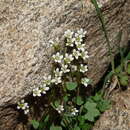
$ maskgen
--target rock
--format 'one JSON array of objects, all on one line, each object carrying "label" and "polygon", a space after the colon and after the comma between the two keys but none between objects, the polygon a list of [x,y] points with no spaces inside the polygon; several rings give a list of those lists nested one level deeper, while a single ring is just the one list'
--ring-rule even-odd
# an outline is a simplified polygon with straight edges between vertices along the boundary
[{"label": "rock", "polygon": [[128,28],[129,26],[128,30],[129,38],[130,41],[130,9],[129,4],[130,6],[130,1],[128,1],[127,6],[127,12],[128,16],[127,14],[128,22]]},{"label": "rock", "polygon": [[[16,112],[16,109],[15,111],[14,106],[9,106],[6,108],[0,108],[0,130],[15,130],[15,127],[18,126],[16,125],[20,123],[18,122],[20,121],[16,120],[19,114],[20,113]],[[20,130],[22,130],[21,128]]]},{"label": "rock", "polygon": [[[96,84],[104,74],[110,62],[108,55],[108,50],[105,38],[103,33],[101,29],[101,25],[96,13],[95,9],[89,0],[80,1],[78,0],[34,0],[36,1],[28,0],[29,1],[21,0],[5,0],[0,2],[0,76],[0,108],[5,111],[0,111],[0,117],[11,105],[16,103],[22,98],[28,95],[31,91],[33,86],[41,84],[44,75],[49,73],[51,66],[51,62],[50,58],[52,54],[52,50],[49,46],[48,42],[50,39],[54,40],[57,36],[62,40],[64,31],[68,29],[75,30],[81,28],[81,27],[85,30],[87,30],[87,37],[85,41],[88,50],[91,57],[88,61],[89,68],[88,77],[93,79],[93,84]],[[102,11],[104,15],[105,21],[107,28],[109,38],[110,38],[112,50],[114,55],[118,52],[117,45],[119,44],[117,36],[122,29],[123,34],[121,41],[122,46],[125,46],[128,40],[128,27],[126,15],[127,9],[127,2],[130,0],[98,0],[102,5]],[[4,119],[1,126],[0,124],[0,128],[5,130],[14,126],[13,121],[10,126],[6,126]],[[9,118],[10,114],[5,115]]]},{"label": "rock", "polygon": [[129,89],[126,91],[114,94],[113,95],[111,98],[114,103],[115,104],[113,104],[111,109],[106,111],[100,118],[96,123],[93,129],[94,130],[130,130],[130,101],[129,103],[130,99],[130,89]]}]

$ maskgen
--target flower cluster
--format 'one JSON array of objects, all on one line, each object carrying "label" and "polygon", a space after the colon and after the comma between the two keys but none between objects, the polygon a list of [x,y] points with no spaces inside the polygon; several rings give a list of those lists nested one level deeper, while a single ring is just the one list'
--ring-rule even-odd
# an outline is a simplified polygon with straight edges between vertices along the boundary
[{"label": "flower cluster", "polygon": [[[44,76],[43,79],[43,84],[40,86],[35,86],[32,91],[34,97],[39,97],[47,93],[49,90],[52,84],[53,84],[56,86],[62,86],[61,89],[63,89],[62,83],[65,75],[66,77],[67,73],[72,73],[75,72],[82,73],[83,77],[81,79],[80,84],[81,84],[86,87],[87,87],[90,81],[89,79],[84,77],[84,72],[85,74],[88,70],[88,66],[85,64],[87,59],[89,58],[88,51],[86,51],[85,44],[83,44],[84,36],[85,38],[86,32],[82,28],[75,33],[73,31],[69,30],[65,31],[64,35],[65,39],[65,45],[66,51],[61,49],[56,49],[57,47],[61,47],[57,44],[59,44],[58,38],[55,42],[51,40],[49,42],[51,47],[54,47],[56,51],[55,54],[52,55],[53,63],[54,61],[55,67],[54,65],[53,75]],[[26,114],[29,112],[29,108],[28,103],[25,103],[23,99],[22,101],[18,103],[18,107],[16,108],[24,110],[25,115]],[[60,115],[64,110],[64,106],[63,105],[59,105],[56,109]],[[72,107],[71,111],[71,115],[75,116],[78,112],[78,111],[76,108]],[[69,80],[69,78],[67,78],[71,75],[68,74],[68,77],[66,78],[65,79]],[[79,62],[80,61],[82,62]]]},{"label": "flower cluster", "polygon": [[47,92],[49,90],[49,86],[48,88],[45,84],[43,85],[42,85],[39,87],[35,87],[33,90],[33,95],[34,97],[38,96],[39,98],[42,94],[46,94],[46,90]]},{"label": "flower cluster", "polygon": [[29,107],[28,103],[25,102],[24,99],[22,100],[19,102],[18,101],[17,109],[22,109],[24,112],[24,114],[28,114],[29,112]]},{"label": "flower cluster", "polygon": [[65,52],[65,56],[64,56],[58,52],[52,56],[53,60],[54,60],[54,62],[62,64],[64,63],[66,64],[70,64],[74,59],[78,60],[80,56],[83,60],[87,60],[85,59],[89,58],[88,53],[85,49],[85,44],[82,44],[83,40],[84,36],[85,38],[86,31],[83,31],[83,29],[78,30],[76,33],[75,33],[70,30],[65,31],[64,35],[66,39],[66,45],[65,43],[66,47],[70,46],[68,47],[72,47],[74,48],[72,54],[66,53]]},{"label": "flower cluster", "polygon": [[[66,41],[66,46],[69,46],[70,45],[70,47],[75,47],[77,48],[73,49],[73,53],[72,54],[75,59],[78,60],[79,57],[83,58],[83,60],[87,60],[85,59],[89,58],[88,53],[89,52],[85,51],[85,44],[82,44],[83,40],[84,36],[85,38],[86,31],[83,31],[83,29],[81,29],[77,31],[78,32],[74,34],[74,32],[70,32],[70,30],[67,30],[65,33],[65,35],[68,42],[68,37],[69,38],[69,39],[73,39],[69,41],[72,41],[71,44],[67,44],[69,43],[67,42]],[[69,37],[67,36],[71,36]],[[72,57],[71,58],[72,60]]]}]

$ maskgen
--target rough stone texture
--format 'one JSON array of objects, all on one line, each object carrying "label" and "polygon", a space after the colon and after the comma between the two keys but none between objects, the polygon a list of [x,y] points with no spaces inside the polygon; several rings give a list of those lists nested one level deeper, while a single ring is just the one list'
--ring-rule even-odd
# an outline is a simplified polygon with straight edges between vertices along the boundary
[{"label": "rough stone texture", "polygon": [[[87,36],[86,42],[86,46],[88,50],[91,57],[88,62],[89,68],[88,76],[93,79],[95,85],[102,76],[106,70],[110,62],[107,55],[108,54],[108,50],[103,33],[101,29],[100,23],[94,8],[89,0],[29,0],[1,0],[0,5],[0,107],[1,109],[10,107],[11,104],[15,104],[16,102],[30,93],[32,87],[41,83],[44,75],[49,73],[51,60],[50,59],[52,50],[49,47],[48,41],[51,39],[55,39],[57,36],[62,39],[63,32],[67,29],[75,30],[81,28],[81,27],[88,31]],[[130,0],[98,0],[103,4],[102,11],[104,15],[109,36],[113,50],[113,54],[115,55],[117,51],[117,36],[120,30],[122,30],[123,34],[121,42],[123,46],[127,43],[128,39],[128,31],[126,14],[127,10],[127,2]],[[0,125],[0,129],[6,129],[6,120],[2,120],[4,125]],[[7,111],[0,111],[0,118],[2,113]],[[8,118],[11,114],[7,114]],[[15,124],[11,124],[10,128]]]},{"label": "rough stone texture", "polygon": [[128,12],[127,10],[128,17],[127,15],[128,21],[128,25],[129,29],[128,27],[129,40],[130,40],[130,0],[129,0],[127,4],[127,8]]},{"label": "rough stone texture", "polygon": [[18,112],[16,112],[14,108],[11,106],[9,108],[9,106],[6,108],[0,108],[0,130],[15,130],[15,128],[17,125],[18,124],[19,124],[18,120],[16,120],[18,116]]},{"label": "rough stone texture", "polygon": [[115,94],[113,94],[113,96],[111,98],[114,103],[114,104],[111,109],[105,112],[100,118],[95,125],[93,129],[94,130],[130,130],[130,88],[126,91]]}]

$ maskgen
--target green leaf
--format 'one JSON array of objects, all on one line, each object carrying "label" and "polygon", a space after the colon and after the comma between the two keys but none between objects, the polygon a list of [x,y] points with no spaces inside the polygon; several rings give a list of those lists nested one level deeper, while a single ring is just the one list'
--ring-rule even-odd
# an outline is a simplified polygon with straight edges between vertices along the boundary
[{"label": "green leaf", "polygon": [[57,101],[56,101],[53,103],[51,103],[51,106],[55,109],[59,106],[60,102],[58,99]]},{"label": "green leaf", "polygon": [[52,125],[50,128],[50,130],[62,130],[62,127],[58,126],[56,126]]},{"label": "green leaf", "polygon": [[81,127],[85,122],[84,116],[78,116],[79,124]]},{"label": "green leaf", "polygon": [[70,91],[75,89],[77,87],[77,83],[75,82],[66,82],[66,86],[69,91],[70,89]]},{"label": "green leaf", "polygon": [[82,105],[79,110],[79,114],[81,115],[81,113],[82,113],[84,109],[84,105]]},{"label": "green leaf", "polygon": [[73,130],[79,130],[81,129],[77,126],[73,128],[75,129]]},{"label": "green leaf", "polygon": [[69,96],[64,96],[63,99],[66,103],[67,102],[69,98],[67,97]]},{"label": "green leaf", "polygon": [[74,118],[69,117],[72,115],[68,114],[64,114],[64,115],[61,121],[61,125],[66,128],[70,125]]},{"label": "green leaf", "polygon": [[91,130],[92,126],[90,123],[86,123],[81,126],[82,130]]},{"label": "green leaf", "polygon": [[48,122],[49,120],[49,115],[47,115],[44,120],[44,122]]},{"label": "green leaf", "polygon": [[55,101],[54,103],[56,108],[59,106],[60,102],[61,101]]},{"label": "green leaf", "polygon": [[87,101],[84,106],[88,111],[94,108],[96,108],[97,103],[96,105],[96,103]]},{"label": "green leaf", "polygon": [[54,104],[55,103],[51,103],[51,105],[55,110],[56,108]]},{"label": "green leaf", "polygon": [[38,130],[43,130],[48,124],[45,123],[41,121],[39,125]]},{"label": "green leaf", "polygon": [[39,125],[39,122],[35,120],[32,120],[31,123],[32,124],[34,129],[38,129]]},{"label": "green leaf", "polygon": [[84,118],[88,120],[89,121],[94,122],[95,121],[95,117],[99,116],[100,114],[99,110],[95,108],[95,109],[90,110],[92,111],[88,111],[88,113],[84,115]]},{"label": "green leaf", "polygon": [[115,70],[116,73],[120,73],[122,69],[120,65],[119,68],[118,66]]},{"label": "green leaf", "polygon": [[105,110],[109,109],[111,105],[110,106],[110,101],[106,100],[102,100],[98,103],[97,107],[99,108],[100,112],[104,112]]},{"label": "green leaf", "polygon": [[96,102],[100,101],[101,99],[102,101],[102,95],[97,93],[96,94],[96,95],[91,98]]},{"label": "green leaf", "polygon": [[[97,106],[96,107],[100,110],[98,111],[103,112],[108,109],[109,109],[111,105],[110,106],[110,101],[103,99],[102,94],[98,93],[96,93],[96,95],[91,97],[91,98],[95,103],[96,101]],[[92,102],[91,100],[90,102]]]},{"label": "green leaf", "polygon": [[89,121],[94,122],[95,118],[100,115],[100,113],[98,109],[96,108],[97,104],[93,102],[88,102],[90,101],[86,102],[84,106],[87,110],[87,112],[84,116],[84,120],[85,119]]},{"label": "green leaf", "polygon": [[128,76],[126,75],[121,75],[120,77],[120,81],[121,85],[126,86],[128,85]]},{"label": "green leaf", "polygon": [[80,106],[80,104],[81,106],[84,102],[80,96],[77,96],[76,99],[76,104]]},{"label": "green leaf", "polygon": [[127,67],[127,73],[130,74],[130,62]]},{"label": "green leaf", "polygon": [[43,130],[44,128],[45,127],[49,125],[48,122],[49,124],[49,118],[50,116],[49,115],[45,115],[45,117],[44,115],[39,123],[39,125],[38,130]]},{"label": "green leaf", "polygon": [[62,119],[60,124],[64,127],[66,127],[66,123],[65,125],[64,119],[63,121]]}]

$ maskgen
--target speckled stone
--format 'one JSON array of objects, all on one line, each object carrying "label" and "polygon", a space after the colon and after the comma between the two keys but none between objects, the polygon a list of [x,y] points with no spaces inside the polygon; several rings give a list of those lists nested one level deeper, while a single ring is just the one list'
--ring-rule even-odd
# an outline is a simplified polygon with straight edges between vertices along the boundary
[{"label": "speckled stone", "polygon": [[[87,37],[85,41],[86,47],[89,52],[91,58],[87,61],[89,68],[88,77],[93,79],[93,84],[96,84],[104,74],[110,62],[108,55],[108,50],[98,17],[97,17],[95,9],[89,0],[29,0],[1,0],[0,3],[0,108],[7,108],[11,105],[16,103],[22,98],[23,98],[31,92],[34,85],[38,85],[41,84],[44,75],[49,73],[51,66],[51,58],[53,50],[49,46],[48,42],[50,39],[54,40],[58,36],[62,42],[63,38],[63,34],[65,30],[69,29],[76,30],[82,27],[83,29],[87,31]],[[104,15],[105,21],[107,28],[109,38],[110,38],[113,55],[117,54],[117,45],[119,44],[117,36],[121,29],[123,33],[121,43],[122,46],[125,46],[128,40],[128,34],[127,17],[126,19],[127,13],[126,4],[128,0],[99,0],[99,2],[102,6],[102,11]],[[0,128],[6,128],[4,123],[0,123]],[[3,115],[0,111],[0,117]],[[10,125],[15,126],[13,123]]]},{"label": "speckled stone", "polygon": [[111,109],[106,111],[100,118],[96,123],[93,129],[94,130],[130,130],[130,87],[129,89],[123,92],[119,92],[115,94],[112,95],[111,100],[115,103],[113,104]]}]

